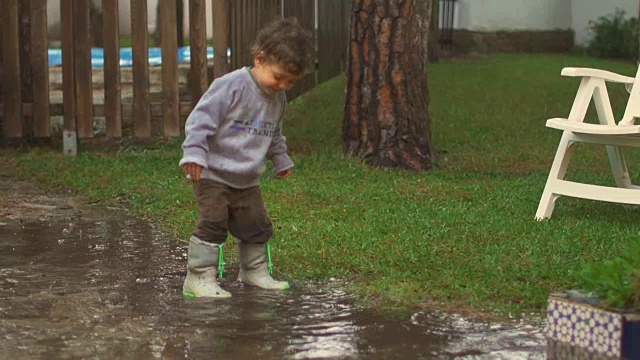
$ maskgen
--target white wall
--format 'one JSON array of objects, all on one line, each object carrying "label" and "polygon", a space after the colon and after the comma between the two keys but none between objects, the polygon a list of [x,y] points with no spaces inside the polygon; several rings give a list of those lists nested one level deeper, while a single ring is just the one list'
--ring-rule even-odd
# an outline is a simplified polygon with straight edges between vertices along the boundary
[{"label": "white wall", "polygon": [[[571,0],[457,0],[456,28],[477,31],[523,30],[538,30],[567,29],[571,28]],[[610,0],[592,0],[604,2]],[[584,0],[572,0],[579,2]]]},{"label": "white wall", "polygon": [[[60,0],[47,0],[47,19],[50,39],[60,39]],[[130,21],[130,0],[120,0],[118,3],[120,18],[120,22],[119,26],[121,34],[130,35],[131,24]],[[101,8],[102,0],[92,0],[92,3]],[[153,3],[154,7],[158,0],[151,0],[147,3]],[[155,9],[152,14],[155,21]]]},{"label": "white wall", "polygon": [[[47,9],[49,33],[51,39],[59,39],[60,35],[60,0],[49,0],[47,3]],[[117,0],[119,5],[120,21],[120,31],[121,35],[130,35],[131,29],[130,4],[130,0]],[[150,34],[155,31],[157,14],[156,9],[159,0],[147,0],[147,26]],[[212,1],[206,1],[207,34],[208,38],[212,38]],[[184,0],[184,35],[188,37],[189,25],[188,0]],[[95,6],[101,7],[102,1],[100,0],[92,0]]]},{"label": "white wall", "polygon": [[614,13],[617,8],[626,11],[626,17],[638,17],[639,7],[639,0],[458,0],[456,5],[455,28],[478,31],[521,30],[535,30],[574,29],[576,45],[584,45],[591,37],[588,27],[589,21],[594,21],[603,16]]},{"label": "white wall", "polygon": [[572,26],[576,35],[575,39],[576,45],[586,45],[586,42],[591,38],[591,34],[587,29],[590,20],[596,20],[600,17],[615,12],[616,7],[626,11],[625,18],[634,17],[638,17],[639,5],[639,0],[571,0],[573,8],[573,17]]},{"label": "white wall", "polygon": [[[213,20],[212,5],[213,7],[212,1],[205,1],[206,11],[206,26],[207,38],[213,38]],[[189,37],[189,1],[185,0],[184,3],[183,13],[184,17],[183,28],[183,33],[185,37]],[[155,28],[155,23],[150,26]]]}]

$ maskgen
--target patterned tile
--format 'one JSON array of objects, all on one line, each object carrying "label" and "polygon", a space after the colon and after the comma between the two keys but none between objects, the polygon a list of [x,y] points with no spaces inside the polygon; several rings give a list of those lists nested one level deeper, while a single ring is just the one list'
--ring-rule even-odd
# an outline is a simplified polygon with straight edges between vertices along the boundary
[{"label": "patterned tile", "polygon": [[622,315],[605,311],[588,305],[559,300],[550,298],[547,313],[548,328],[547,333],[548,338],[579,347],[585,349],[589,353],[598,353],[607,357],[618,358],[622,357],[622,343],[621,339],[624,320]]}]

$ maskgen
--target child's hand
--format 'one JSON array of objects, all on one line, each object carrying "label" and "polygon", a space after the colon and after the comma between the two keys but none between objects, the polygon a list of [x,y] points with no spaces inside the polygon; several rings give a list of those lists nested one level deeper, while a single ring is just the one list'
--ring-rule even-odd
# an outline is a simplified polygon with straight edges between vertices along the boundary
[{"label": "child's hand", "polygon": [[290,168],[288,169],[283,171],[279,173],[277,173],[277,176],[281,178],[281,179],[285,179],[289,178],[292,174],[292,168]]},{"label": "child's hand", "polygon": [[186,163],[183,167],[185,172],[191,179],[195,181],[199,181],[201,177],[202,167],[201,165],[194,163]]}]

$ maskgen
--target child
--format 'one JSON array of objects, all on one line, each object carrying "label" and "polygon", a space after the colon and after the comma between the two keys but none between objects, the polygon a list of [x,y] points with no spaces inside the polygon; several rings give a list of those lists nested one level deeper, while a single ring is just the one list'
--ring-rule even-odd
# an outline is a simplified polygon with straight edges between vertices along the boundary
[{"label": "child", "polygon": [[267,289],[288,289],[289,283],[272,279],[268,269],[267,242],[274,232],[264,204],[259,186],[259,178],[265,169],[265,159],[271,159],[278,177],[287,179],[292,173],[293,163],[287,154],[286,140],[282,133],[283,114],[287,103],[285,91],[290,90],[295,82],[311,71],[313,45],[310,34],[301,27],[295,18],[276,20],[260,31],[252,48],[254,66],[242,68],[216,79],[200,100],[186,121],[185,130],[186,136],[183,146],[184,155],[179,164],[194,182],[194,190],[199,206],[199,221],[190,239],[188,254],[187,274],[183,287],[183,293],[188,296],[205,297],[231,297],[230,293],[220,288],[216,280],[221,249],[228,231],[238,239],[240,268],[238,279],[247,284]]}]

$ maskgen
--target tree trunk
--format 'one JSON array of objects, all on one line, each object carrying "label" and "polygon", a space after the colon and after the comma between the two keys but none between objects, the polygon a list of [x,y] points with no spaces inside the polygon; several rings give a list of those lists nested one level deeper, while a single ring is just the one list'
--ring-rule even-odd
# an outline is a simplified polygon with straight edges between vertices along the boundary
[{"label": "tree trunk", "polygon": [[343,150],[348,154],[357,155],[373,166],[396,167],[413,170],[427,170],[432,168],[435,152],[431,140],[426,66],[431,4],[433,0],[353,0],[352,6],[347,88],[343,127]]}]

